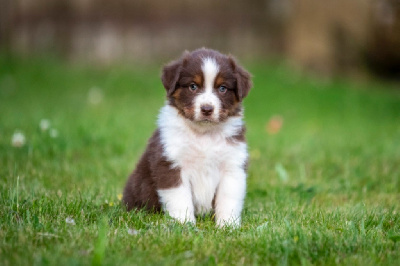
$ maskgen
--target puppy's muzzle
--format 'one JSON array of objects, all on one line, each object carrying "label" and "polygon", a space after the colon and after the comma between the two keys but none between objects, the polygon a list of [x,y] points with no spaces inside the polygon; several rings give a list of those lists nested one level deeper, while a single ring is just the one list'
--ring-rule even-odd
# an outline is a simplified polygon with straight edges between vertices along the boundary
[{"label": "puppy's muzzle", "polygon": [[214,107],[211,105],[202,105],[200,109],[201,109],[201,113],[205,116],[211,116],[214,110]]}]

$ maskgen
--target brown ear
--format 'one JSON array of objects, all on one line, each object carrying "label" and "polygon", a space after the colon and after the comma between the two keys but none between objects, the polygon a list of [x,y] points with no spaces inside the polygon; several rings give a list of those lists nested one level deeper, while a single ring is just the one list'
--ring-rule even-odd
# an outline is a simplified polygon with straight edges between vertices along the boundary
[{"label": "brown ear", "polygon": [[231,56],[229,56],[230,62],[236,78],[236,82],[237,86],[236,94],[239,100],[240,101],[247,96],[252,86],[251,78],[251,74],[244,69],[236,63],[236,60]]},{"label": "brown ear", "polygon": [[185,51],[180,59],[173,61],[163,67],[161,79],[164,86],[167,92],[167,96],[171,96],[175,90],[179,79],[186,56],[189,52]]},{"label": "brown ear", "polygon": [[163,67],[161,79],[164,86],[167,92],[167,96],[171,96],[174,91],[175,91],[176,87],[179,77],[181,69],[181,60],[176,60]]}]

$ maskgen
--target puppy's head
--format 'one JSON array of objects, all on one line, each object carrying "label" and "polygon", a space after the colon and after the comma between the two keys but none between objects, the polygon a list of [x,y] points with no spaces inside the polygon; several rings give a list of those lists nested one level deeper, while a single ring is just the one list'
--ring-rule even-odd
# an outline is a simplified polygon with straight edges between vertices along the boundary
[{"label": "puppy's head", "polygon": [[252,85],[249,73],[236,63],[233,57],[224,55],[216,51],[208,49],[201,49],[191,52],[185,52],[181,58],[168,64],[163,68],[162,75],[162,82],[167,92],[169,104],[178,109],[179,113],[189,120],[198,123],[217,123],[222,122],[232,116],[236,116],[241,114],[241,103],[244,97],[246,97]]}]

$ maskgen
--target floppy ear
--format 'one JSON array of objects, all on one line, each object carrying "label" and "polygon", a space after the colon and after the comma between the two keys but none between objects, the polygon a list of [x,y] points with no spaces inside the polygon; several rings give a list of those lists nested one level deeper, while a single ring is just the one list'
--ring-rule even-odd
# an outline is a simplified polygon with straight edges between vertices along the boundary
[{"label": "floppy ear", "polygon": [[183,65],[186,59],[185,60],[186,55],[190,52],[186,51],[185,51],[180,59],[173,61],[166,65],[164,67],[162,71],[161,79],[164,86],[167,92],[167,96],[171,96],[175,90],[182,70]]},{"label": "floppy ear", "polygon": [[175,91],[176,87],[179,77],[182,65],[181,60],[176,60],[163,67],[161,79],[164,86],[167,92],[167,96],[171,96],[174,91]]},{"label": "floppy ear", "polygon": [[236,60],[231,56],[229,56],[230,63],[235,75],[237,88],[236,89],[236,95],[240,101],[247,96],[252,86],[251,78],[251,74],[237,64]]}]

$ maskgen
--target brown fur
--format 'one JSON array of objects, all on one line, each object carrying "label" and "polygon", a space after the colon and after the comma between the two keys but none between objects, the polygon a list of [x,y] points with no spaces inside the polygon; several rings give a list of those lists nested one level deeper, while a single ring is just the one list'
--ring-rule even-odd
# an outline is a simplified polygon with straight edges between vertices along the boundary
[{"label": "brown fur", "polygon": [[[162,75],[162,80],[168,96],[169,104],[177,108],[182,116],[194,121],[194,111],[193,100],[196,95],[204,91],[203,83],[204,79],[201,68],[202,62],[202,58],[211,57],[215,59],[220,67],[220,71],[215,81],[214,88],[222,103],[222,107],[219,117],[219,123],[225,120],[229,117],[239,115],[242,109],[241,104],[242,99],[246,97],[252,85],[250,79],[250,74],[237,64],[233,57],[224,55],[216,51],[207,49],[200,49],[190,53],[186,51],[180,59],[172,62],[164,67]],[[198,90],[194,92],[189,89],[189,85],[194,83],[198,86]],[[219,93],[218,88],[223,85],[229,89],[224,93]]]},{"label": "brown fur", "polygon": [[166,160],[163,156],[163,151],[160,139],[160,133],[157,129],[150,139],[146,150],[139,161],[134,172],[130,176],[125,187],[123,197],[123,201],[129,211],[134,208],[141,208],[145,207],[149,210],[161,211],[161,207],[156,190],[159,189],[175,187],[181,183],[180,174],[180,169],[174,168],[171,167],[171,163]]},{"label": "brown fur", "polygon": [[233,144],[236,142],[244,142],[246,141],[245,136],[246,129],[245,126],[242,126],[241,130],[235,135],[228,139],[227,141]]},{"label": "brown fur", "polygon": [[[194,121],[194,111],[193,100],[196,95],[204,90],[204,79],[201,68],[203,57],[211,57],[215,59],[220,67],[214,86],[215,92],[222,103],[218,122],[221,122],[232,116],[240,115],[242,109],[241,104],[242,100],[248,93],[252,85],[250,79],[250,74],[238,65],[233,57],[224,55],[216,51],[205,49],[200,49],[190,53],[186,51],[180,59],[172,62],[164,67],[161,79],[166,91],[169,104],[177,109],[182,116],[190,120]],[[161,206],[157,192],[158,189],[166,189],[176,187],[181,184],[180,172],[180,168],[174,168],[171,163],[163,156],[163,148],[160,139],[160,132],[158,128],[149,141],[146,150],[139,161],[134,171],[130,176],[124,189],[123,202],[129,210],[136,208],[146,208],[149,210],[161,211]],[[228,139],[232,144],[245,141],[245,127],[236,135]],[[189,90],[189,84],[194,83],[199,87],[196,91]],[[220,86],[225,86],[228,90],[222,93],[218,90]]]}]

